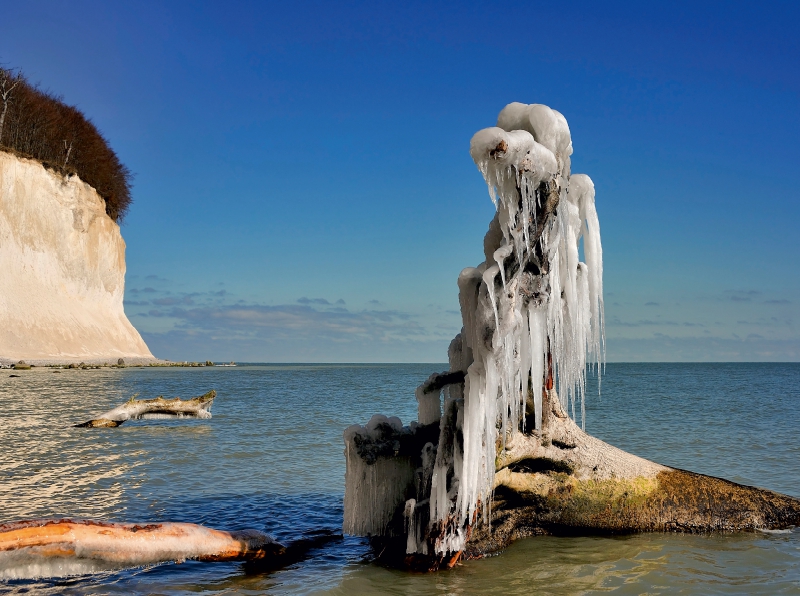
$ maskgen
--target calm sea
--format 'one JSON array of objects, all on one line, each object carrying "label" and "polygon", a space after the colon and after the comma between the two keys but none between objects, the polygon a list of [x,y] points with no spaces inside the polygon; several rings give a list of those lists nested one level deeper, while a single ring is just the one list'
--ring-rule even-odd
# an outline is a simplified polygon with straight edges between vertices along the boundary
[{"label": "calm sea", "polygon": [[[125,521],[188,521],[223,529],[259,528],[286,542],[318,529],[341,530],[344,476],[342,430],[353,422],[365,423],[374,412],[400,416],[405,424],[416,417],[415,386],[445,365],[263,365],[232,368],[32,371],[0,373],[0,521],[63,516]],[[384,569],[370,562],[366,542],[355,537],[333,542],[313,552],[308,560],[274,573],[248,573],[241,563],[169,564],[55,580],[23,580],[0,583],[0,591],[70,594],[156,593],[161,594],[531,594],[800,594],[800,530],[781,534],[754,533],[722,536],[649,535],[626,537],[533,538],[516,543],[501,555],[466,563],[449,572],[414,574]],[[668,465],[764,487],[800,497],[800,364],[610,364],[602,381],[602,396],[598,398],[596,383],[588,390],[586,431],[624,449]],[[75,429],[69,425],[85,421],[138,393],[141,398],[200,395],[213,387],[218,393],[211,420],[129,422],[117,429]]]}]

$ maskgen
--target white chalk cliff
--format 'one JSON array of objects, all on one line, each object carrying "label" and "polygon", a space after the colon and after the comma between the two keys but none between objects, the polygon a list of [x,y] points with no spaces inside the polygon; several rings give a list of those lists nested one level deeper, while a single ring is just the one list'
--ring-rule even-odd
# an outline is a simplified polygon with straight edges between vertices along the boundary
[{"label": "white chalk cliff", "polygon": [[120,358],[149,359],[154,358],[145,343],[124,313],[125,244],[118,225],[106,214],[104,201],[92,187],[75,176],[67,178],[44,168],[40,163],[0,151],[0,360],[46,361],[113,360]]}]

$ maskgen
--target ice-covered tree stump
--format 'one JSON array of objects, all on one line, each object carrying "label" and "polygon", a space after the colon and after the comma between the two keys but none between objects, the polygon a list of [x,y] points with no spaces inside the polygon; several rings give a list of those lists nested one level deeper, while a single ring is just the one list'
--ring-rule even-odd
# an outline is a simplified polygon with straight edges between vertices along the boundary
[{"label": "ice-covered tree stump", "polygon": [[[432,569],[455,564],[461,556],[476,556],[505,547],[514,538],[543,533],[670,531],[704,532],[783,528],[800,524],[800,501],[780,494],[667,467],[631,455],[586,434],[574,421],[582,420],[586,370],[593,367],[599,375],[604,353],[602,250],[592,180],[570,171],[571,137],[565,117],[545,105],[512,103],[501,111],[496,127],[480,130],[471,140],[470,153],[487,183],[497,211],[484,240],[485,262],[461,272],[458,281],[463,326],[448,350],[450,370],[431,377],[416,390],[420,419],[404,427],[399,419],[375,415],[365,427],[354,425],[344,432],[347,467],[344,520],[344,533],[374,537],[384,557],[397,557],[411,565]],[[579,260],[581,244],[585,262]]]}]

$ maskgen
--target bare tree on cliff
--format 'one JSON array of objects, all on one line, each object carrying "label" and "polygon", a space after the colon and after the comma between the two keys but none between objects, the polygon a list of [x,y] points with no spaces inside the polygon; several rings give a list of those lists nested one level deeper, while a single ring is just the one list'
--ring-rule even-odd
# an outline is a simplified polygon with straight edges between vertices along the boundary
[{"label": "bare tree on cliff", "polygon": [[15,75],[10,71],[0,68],[0,99],[3,103],[2,110],[0,113],[0,145],[2,142],[2,138],[5,120],[9,105],[12,100],[14,90],[19,84],[22,79],[19,72]]},{"label": "bare tree on cliff", "polygon": [[97,128],[77,107],[67,105],[62,97],[43,90],[28,81],[22,71],[0,68],[0,98],[3,102],[0,114],[0,146],[24,157],[36,159],[46,167],[65,175],[77,174],[82,180],[92,186],[105,201],[107,214],[117,222],[122,219],[131,202],[131,184],[132,174],[120,160]]}]

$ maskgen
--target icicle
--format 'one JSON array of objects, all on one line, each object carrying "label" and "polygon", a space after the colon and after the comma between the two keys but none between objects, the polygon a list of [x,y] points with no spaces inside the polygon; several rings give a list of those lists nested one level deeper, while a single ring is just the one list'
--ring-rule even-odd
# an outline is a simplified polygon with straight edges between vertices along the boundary
[{"label": "icicle", "polygon": [[583,228],[584,253],[588,270],[589,300],[591,315],[591,328],[589,336],[589,353],[598,367],[602,362],[602,356],[604,352],[605,336],[603,314],[603,293],[602,280],[603,268],[599,221],[595,207],[595,191],[593,183],[588,176],[581,174],[576,174],[571,177],[570,187],[577,196]]},{"label": "icicle", "polygon": [[484,272],[482,278],[486,285],[493,310],[497,330],[500,327],[495,288],[495,278],[499,272],[499,268],[497,265],[493,265]]},{"label": "icicle", "polygon": [[542,424],[542,391],[545,380],[544,375],[545,369],[547,326],[545,309],[531,304],[529,308],[529,332],[531,348],[531,382],[534,400],[535,430],[541,430]]},{"label": "icicle", "polygon": [[[522,430],[525,431],[525,412],[528,393],[528,384],[531,374],[533,358],[531,350],[530,319],[530,305],[527,310],[522,311],[521,316],[521,324],[520,343],[519,357],[520,361],[519,368],[519,385],[518,389],[520,397],[520,408],[517,417],[522,420]],[[535,382],[533,386],[535,392]]]},{"label": "icicle", "polygon": [[493,254],[493,257],[496,262],[500,272],[502,280],[503,288],[506,289],[506,283],[504,262],[507,257],[512,254],[514,246],[507,244],[497,249]]}]

